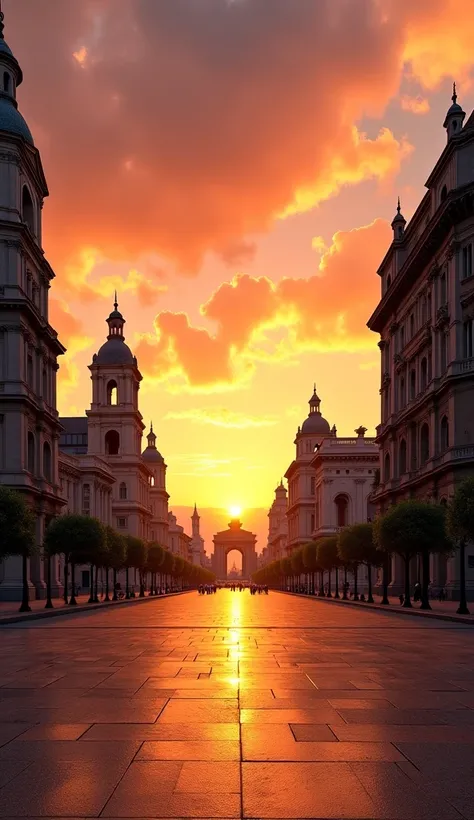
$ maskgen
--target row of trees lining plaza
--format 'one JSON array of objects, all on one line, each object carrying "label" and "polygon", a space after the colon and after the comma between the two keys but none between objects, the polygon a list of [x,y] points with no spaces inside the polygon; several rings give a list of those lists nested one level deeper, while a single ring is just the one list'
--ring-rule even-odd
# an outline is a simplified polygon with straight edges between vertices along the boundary
[{"label": "row of trees lining plaza", "polygon": [[[126,578],[125,599],[132,597],[129,582],[129,570],[137,570],[140,578],[140,597],[144,597],[147,589],[150,595],[157,595],[163,584],[172,581],[180,590],[214,582],[214,574],[203,567],[192,564],[154,542],[146,542],[132,535],[122,536],[110,526],[105,526],[96,518],[79,515],[63,515],[52,520],[45,534],[45,541],[41,550],[46,566],[47,597],[45,607],[52,608],[51,589],[51,557],[58,554],[64,556],[64,601],[70,605],[76,605],[75,588],[75,568],[79,565],[90,565],[91,578],[89,602],[98,602],[98,568],[105,571],[105,601],[117,600],[117,572],[125,568]],[[12,555],[21,555],[23,562],[23,597],[19,612],[29,612],[28,560],[41,549],[36,543],[34,515],[21,494],[0,485],[0,561]],[[68,579],[72,593],[68,596]]]},{"label": "row of trees lining plaza", "polygon": [[359,601],[358,574],[361,564],[368,567],[368,603],[374,603],[371,567],[382,567],[382,604],[388,604],[389,562],[391,554],[398,554],[403,560],[405,571],[405,592],[403,598],[403,607],[411,607],[410,582],[410,563],[414,557],[421,556],[422,571],[421,588],[421,609],[429,609],[430,553],[449,553],[459,550],[460,590],[459,614],[469,614],[466,601],[465,558],[466,543],[474,540],[474,478],[469,478],[460,484],[448,506],[410,500],[395,505],[372,523],[361,523],[343,528],[338,535],[307,543],[285,558],[272,562],[259,570],[252,576],[255,583],[295,591],[304,576],[307,594],[348,599],[348,572],[353,575],[353,599]]}]

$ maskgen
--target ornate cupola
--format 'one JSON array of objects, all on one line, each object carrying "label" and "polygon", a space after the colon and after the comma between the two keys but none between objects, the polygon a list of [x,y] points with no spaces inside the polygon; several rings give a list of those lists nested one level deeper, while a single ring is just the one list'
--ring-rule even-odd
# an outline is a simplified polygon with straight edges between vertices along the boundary
[{"label": "ornate cupola", "polygon": [[306,435],[306,434],[329,435],[330,431],[329,423],[322,417],[320,409],[321,401],[316,391],[316,385],[314,385],[314,390],[309,402],[309,415],[301,427],[301,434]]},{"label": "ornate cupola", "polygon": [[398,242],[402,241],[404,237],[405,229],[407,223],[401,211],[400,197],[398,197],[397,212],[391,224],[393,232],[393,241]]},{"label": "ornate cupola", "polygon": [[142,456],[145,461],[152,462],[163,462],[164,460],[162,455],[157,449],[156,445],[157,437],[153,429],[153,422],[150,426],[150,431],[147,436],[147,448],[143,452]]},{"label": "ornate cupola", "polygon": [[107,340],[97,353],[93,358],[93,364],[98,365],[135,365],[136,367],[137,362],[130,349],[125,343],[124,330],[124,325],[126,321],[118,309],[117,293],[115,293],[114,309],[106,320],[109,330]]},{"label": "ornate cupola", "polygon": [[4,13],[0,10],[0,130],[16,136],[23,137],[26,142],[33,146],[34,142],[32,135],[23,117],[19,112],[16,97],[16,90],[23,80],[21,67],[4,39]]},{"label": "ornate cupola", "polygon": [[461,132],[466,114],[457,102],[456,84],[453,82],[453,87],[452,104],[447,113],[443,126],[447,132],[447,137],[448,141],[452,138],[456,136]]}]

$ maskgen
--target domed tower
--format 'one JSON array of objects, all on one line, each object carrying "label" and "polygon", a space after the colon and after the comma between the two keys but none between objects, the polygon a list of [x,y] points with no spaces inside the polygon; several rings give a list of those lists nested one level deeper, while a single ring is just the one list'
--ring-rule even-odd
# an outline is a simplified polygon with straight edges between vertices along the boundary
[{"label": "domed tower", "polygon": [[157,438],[151,422],[149,433],[147,437],[147,446],[141,455],[151,475],[150,488],[150,496],[152,516],[150,527],[150,539],[157,542],[167,549],[169,537],[168,504],[169,496],[166,490],[166,474],[167,466],[163,457],[156,447]]},{"label": "domed tower", "polygon": [[275,497],[268,513],[269,525],[267,549],[269,561],[277,560],[285,555],[285,551],[288,533],[286,513],[287,513],[287,491],[282,479],[275,490]]},{"label": "domed tower", "polygon": [[151,515],[149,495],[153,477],[141,453],[141,444],[144,426],[138,403],[138,393],[142,377],[135,357],[125,342],[124,331],[125,319],[118,309],[117,295],[115,294],[114,308],[107,319],[109,331],[107,340],[93,357],[92,363],[89,367],[92,383],[92,401],[90,409],[86,413],[88,420],[88,454],[101,457],[108,461],[117,479],[113,492],[112,511],[116,528],[142,538],[148,538]]},{"label": "domed tower", "polygon": [[288,522],[288,551],[290,552],[312,539],[315,523],[315,472],[311,464],[314,454],[315,448],[319,446],[325,438],[332,437],[330,426],[327,420],[322,416],[320,408],[321,402],[314,385],[313,393],[309,401],[309,413],[307,418],[298,429],[295,440],[296,450],[296,456],[285,475],[288,480],[289,491],[287,516]]},{"label": "domed tower", "polygon": [[406,224],[406,220],[401,212],[400,196],[398,198],[397,211],[395,216],[391,224],[393,232],[393,242],[398,242],[403,241]]},{"label": "domed tower", "polygon": [[457,102],[456,84],[454,82],[453,87],[452,104],[447,113],[443,126],[446,129],[448,142],[452,138],[456,136],[461,132],[466,114],[465,113],[462,108]]},{"label": "domed tower", "polygon": [[[4,15],[0,11],[0,351],[0,482],[22,492],[36,515],[36,543],[42,545],[44,530],[51,518],[59,514],[64,504],[60,494],[58,472],[58,446],[61,427],[56,407],[57,358],[66,351],[48,321],[49,289],[54,273],[45,258],[42,246],[42,209],[48,190],[40,156],[28,126],[18,109],[17,90],[23,79],[20,65],[4,39]],[[3,579],[0,583],[0,600],[17,600],[21,598],[21,559],[12,558],[5,562]],[[45,595],[44,563],[38,554],[29,561],[31,591],[41,598]],[[55,562],[53,568],[53,594],[58,588]]]},{"label": "domed tower", "polygon": [[192,522],[192,534],[191,549],[193,557],[193,563],[197,565],[203,565],[204,549],[204,540],[200,533],[200,517],[195,503],[193,514],[191,518]]}]

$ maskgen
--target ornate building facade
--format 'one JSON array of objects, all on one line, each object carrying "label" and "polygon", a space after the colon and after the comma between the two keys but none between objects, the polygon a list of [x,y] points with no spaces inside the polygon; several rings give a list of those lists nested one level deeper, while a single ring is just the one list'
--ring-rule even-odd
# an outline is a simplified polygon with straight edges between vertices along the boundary
[{"label": "ornate building facade", "polygon": [[[65,351],[48,320],[48,293],[54,273],[45,258],[42,246],[42,208],[48,190],[39,153],[27,124],[18,110],[17,90],[23,79],[21,68],[3,37],[3,13],[0,12],[0,482],[21,492],[35,512],[37,543],[42,543],[44,531],[50,519],[60,513],[64,505],[61,495],[58,465],[58,450],[60,427],[56,405],[56,380],[59,356]],[[21,558],[11,558],[0,567],[1,597],[5,600],[17,600],[21,595]],[[31,592],[41,597],[45,590],[44,566],[38,555],[30,560]]]},{"label": "ornate building facade", "polygon": [[[374,498],[380,512],[403,499],[416,498],[445,504],[454,492],[457,483],[474,471],[474,415],[473,411],[474,369],[474,111],[464,125],[465,113],[458,103],[455,88],[451,105],[444,122],[448,141],[426,183],[427,191],[409,223],[404,219],[399,205],[392,224],[393,240],[378,271],[381,283],[381,299],[368,323],[369,328],[380,335],[381,365],[381,423],[377,430],[377,441],[380,447],[380,483]],[[430,577],[434,590],[444,587],[451,597],[456,598],[459,590],[458,559],[433,556]],[[467,549],[466,572],[469,597],[474,597],[474,550]],[[392,588],[397,591],[404,585],[400,560],[394,558],[392,565]]]},{"label": "ornate building facade", "polygon": [[287,508],[288,505],[286,488],[281,480],[275,491],[275,498],[268,512],[269,525],[268,538],[267,544],[262,553],[262,563],[267,563],[285,557],[288,540],[288,531]]}]

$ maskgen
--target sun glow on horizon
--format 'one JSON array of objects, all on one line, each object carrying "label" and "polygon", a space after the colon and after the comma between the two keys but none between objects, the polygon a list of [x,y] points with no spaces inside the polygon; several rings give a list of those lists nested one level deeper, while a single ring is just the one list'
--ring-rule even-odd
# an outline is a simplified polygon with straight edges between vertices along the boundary
[{"label": "sun glow on horizon", "polygon": [[237,505],[231,505],[229,508],[229,513],[231,514],[232,518],[239,518],[242,512],[242,507]]}]

